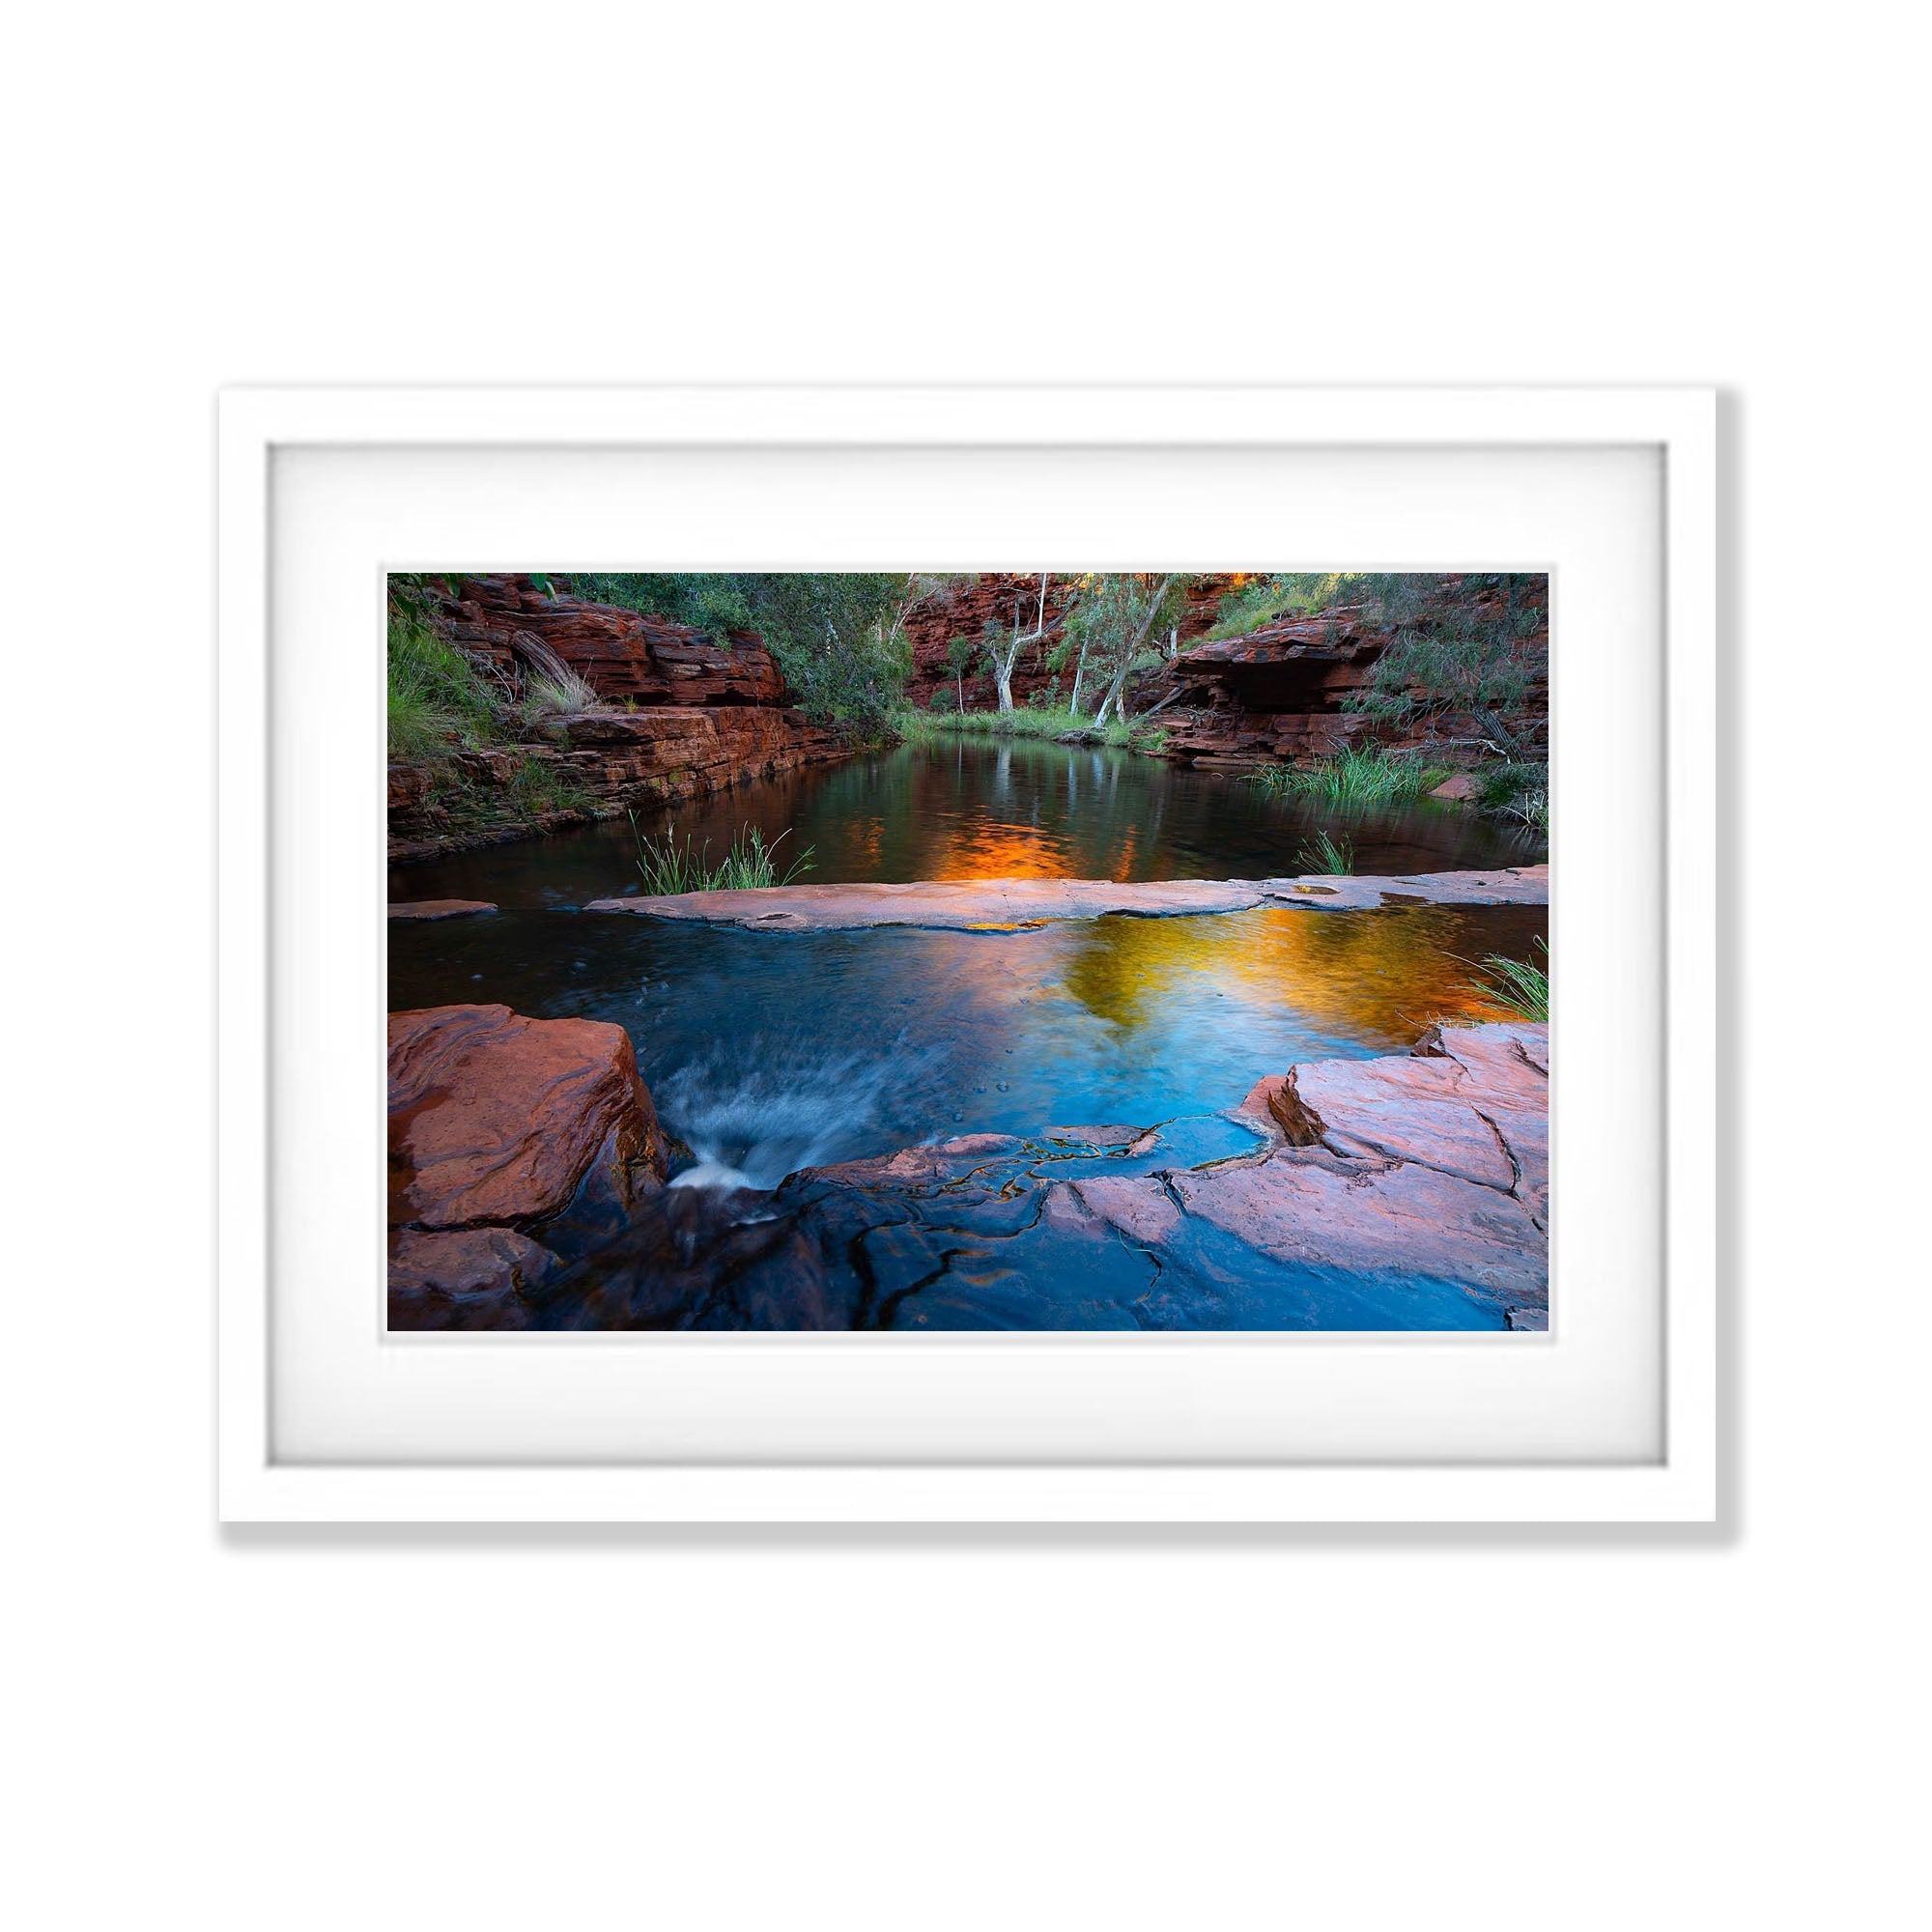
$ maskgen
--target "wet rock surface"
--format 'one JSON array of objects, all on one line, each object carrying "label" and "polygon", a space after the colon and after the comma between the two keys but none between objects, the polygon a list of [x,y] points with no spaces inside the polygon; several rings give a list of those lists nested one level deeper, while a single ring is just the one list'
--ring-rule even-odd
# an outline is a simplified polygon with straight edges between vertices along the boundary
[{"label": "wet rock surface", "polygon": [[387,917],[392,920],[436,921],[471,916],[497,911],[497,906],[493,902],[459,898],[445,898],[415,901],[390,901],[387,907]]},{"label": "wet rock surface", "polygon": [[1548,1040],[1543,1027],[1495,1023],[1442,1032],[1412,1054],[1353,1063],[1312,1062],[1263,1082],[1229,1115],[1187,1117],[1137,1131],[1124,1126],[1052,1129],[1038,1138],[982,1133],[793,1176],[772,1192],[673,1186],[648,1199],[621,1236],[522,1297],[518,1313],[536,1326],[577,1328],[1538,1329],[1548,1321]]},{"label": "wet rock surface", "polygon": [[1245,911],[1269,905],[1331,911],[1371,910],[1386,904],[1537,905],[1548,902],[1548,867],[1540,866],[1387,877],[1323,875],[1258,880],[1177,880],[1122,884],[1098,880],[1025,878],[895,884],[801,885],[661,896],[632,895],[593,900],[584,911],[740,925],[765,931],[821,931],[897,925],[964,930],[1013,930],[1054,920],[1092,920],[1114,914],[1158,918]]},{"label": "wet rock surface", "polygon": [[527,1019],[501,1006],[450,1006],[389,1016],[388,1219],[391,1232],[391,1326],[524,1326],[522,1296],[544,1279],[559,1257],[574,1258],[628,1226],[642,1202],[662,1185],[670,1152],[623,1028],[598,1021]]}]

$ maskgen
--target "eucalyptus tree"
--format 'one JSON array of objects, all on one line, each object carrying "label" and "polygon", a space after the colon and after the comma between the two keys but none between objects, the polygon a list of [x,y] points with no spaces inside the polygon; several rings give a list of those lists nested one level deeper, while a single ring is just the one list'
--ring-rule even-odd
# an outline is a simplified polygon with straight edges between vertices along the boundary
[{"label": "eucalyptus tree", "polygon": [[1107,679],[1094,722],[1096,727],[1105,724],[1111,712],[1128,722],[1127,686],[1134,673],[1162,662],[1162,652],[1150,648],[1150,640],[1160,629],[1172,626],[1177,635],[1189,579],[1181,573],[1097,573],[1077,579],[1074,600],[1065,622],[1069,645],[1078,644],[1082,656],[1076,673],[1076,691],[1091,654],[1098,675]]},{"label": "eucalyptus tree", "polygon": [[946,654],[948,664],[954,670],[958,696],[958,710],[963,714],[966,709],[963,686],[964,673],[975,662],[980,647],[977,640],[968,636],[960,635],[952,638],[947,645]]}]

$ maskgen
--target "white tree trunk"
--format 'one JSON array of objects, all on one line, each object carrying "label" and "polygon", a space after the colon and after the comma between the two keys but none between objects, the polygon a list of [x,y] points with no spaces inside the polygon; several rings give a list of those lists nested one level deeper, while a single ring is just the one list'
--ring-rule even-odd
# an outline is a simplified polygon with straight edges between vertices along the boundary
[{"label": "white tree trunk", "polygon": [[1076,664],[1076,671],[1069,710],[1077,718],[1080,714],[1080,703],[1085,664],[1087,659],[1088,644],[1083,640],[1079,657]]}]

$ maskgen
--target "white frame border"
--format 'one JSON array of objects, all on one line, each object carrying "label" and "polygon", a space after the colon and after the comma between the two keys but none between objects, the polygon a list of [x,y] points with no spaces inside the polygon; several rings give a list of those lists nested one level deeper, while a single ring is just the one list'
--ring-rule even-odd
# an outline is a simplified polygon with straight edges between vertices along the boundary
[{"label": "white frame border", "polygon": [[[219,1067],[218,1506],[225,1521],[1104,1522],[1712,1522],[1718,1519],[1716,396],[1711,388],[691,387],[644,388],[231,389],[219,397],[218,882]],[[270,1461],[268,1328],[268,475],[277,445],[1144,445],[1459,446],[1656,445],[1664,460],[1665,920],[1664,1456],[1654,1465],[1169,1465],[296,1466]]]}]

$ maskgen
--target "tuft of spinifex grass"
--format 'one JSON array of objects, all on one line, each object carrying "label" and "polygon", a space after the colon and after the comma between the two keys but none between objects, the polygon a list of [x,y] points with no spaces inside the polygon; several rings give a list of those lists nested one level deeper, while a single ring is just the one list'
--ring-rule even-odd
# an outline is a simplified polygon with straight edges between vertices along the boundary
[{"label": "tuft of spinifex grass", "polygon": [[814,848],[806,848],[781,875],[776,869],[776,850],[790,834],[789,828],[767,845],[757,828],[741,827],[724,858],[715,864],[708,861],[708,840],[702,848],[696,846],[688,835],[680,845],[673,825],[660,839],[640,831],[634,812],[629,814],[637,844],[639,868],[649,896],[674,896],[696,892],[767,888],[788,884],[811,867]]},{"label": "tuft of spinifex grass", "polygon": [[[1547,968],[1492,954],[1475,963],[1482,977],[1477,989],[1485,998],[1520,1019],[1548,1024],[1549,1017],[1549,982]],[[1548,958],[1547,943],[1539,938],[1536,944]]]},{"label": "tuft of spinifex grass", "polygon": [[1316,834],[1312,846],[1303,847],[1296,854],[1293,862],[1303,874],[1319,873],[1347,876],[1352,873],[1354,863],[1353,843],[1345,836],[1338,839],[1325,832]]}]

